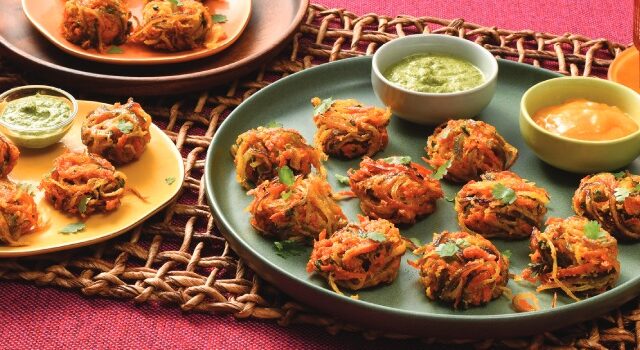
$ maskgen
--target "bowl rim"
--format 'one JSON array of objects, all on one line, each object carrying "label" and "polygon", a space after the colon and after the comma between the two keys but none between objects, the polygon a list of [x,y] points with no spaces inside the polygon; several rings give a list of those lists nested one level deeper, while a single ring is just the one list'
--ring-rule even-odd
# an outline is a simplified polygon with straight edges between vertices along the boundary
[{"label": "bowl rim", "polygon": [[626,142],[632,139],[637,138],[640,134],[640,123],[637,119],[640,119],[640,116],[634,120],[638,127],[636,131],[630,134],[620,138],[609,140],[581,140],[560,135],[547,130],[535,122],[532,117],[525,104],[530,95],[536,90],[545,88],[548,85],[556,84],[560,81],[566,81],[570,80],[577,81],[583,81],[597,84],[601,84],[602,88],[611,89],[620,89],[631,98],[636,99],[636,103],[640,103],[640,95],[630,88],[622,84],[612,81],[593,77],[573,76],[567,77],[559,77],[546,80],[538,83],[530,87],[523,95],[520,102],[520,112],[524,120],[536,130],[541,133],[555,139],[576,144],[585,145],[613,145]]},{"label": "bowl rim", "polygon": [[20,133],[21,132],[54,132],[64,128],[73,122],[78,112],[78,104],[76,98],[67,91],[52,86],[44,85],[25,85],[10,89],[0,94],[0,103],[4,102],[5,99],[12,94],[19,91],[32,89],[39,90],[35,93],[27,96],[32,96],[36,94],[40,91],[52,91],[57,93],[70,102],[72,107],[70,112],[66,119],[54,125],[39,128],[23,127],[18,126],[8,123],[1,119],[0,120],[0,125],[1,125],[9,130]]},{"label": "bowl rim", "polygon": [[[377,77],[386,84],[405,93],[418,96],[433,97],[444,97],[461,96],[479,91],[487,88],[496,81],[499,69],[497,60],[491,53],[491,52],[475,42],[457,37],[444,34],[436,34],[431,33],[427,34],[415,34],[409,35],[392,40],[384,44],[374,53],[372,61],[372,70]],[[449,41],[458,45],[466,45],[479,52],[483,60],[487,60],[493,69],[490,76],[485,76],[485,81],[481,84],[471,89],[455,92],[445,92],[441,93],[425,92],[421,92],[408,89],[387,79],[380,71],[378,64],[379,57],[385,54],[389,47],[388,45],[400,45],[401,42],[412,40],[429,41],[435,38],[439,40]],[[473,62],[469,62],[474,66],[480,70]],[[452,56],[459,58],[461,58],[453,53]],[[484,76],[486,72],[482,72]]]}]

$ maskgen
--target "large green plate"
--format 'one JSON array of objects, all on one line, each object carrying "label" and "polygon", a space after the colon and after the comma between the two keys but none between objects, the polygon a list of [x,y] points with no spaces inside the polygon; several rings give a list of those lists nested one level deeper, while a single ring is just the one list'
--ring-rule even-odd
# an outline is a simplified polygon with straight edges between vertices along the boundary
[{"label": "large green plate", "polygon": [[[520,336],[558,328],[576,322],[593,318],[630,300],[640,292],[640,244],[620,244],[619,258],[622,266],[620,280],[615,288],[603,294],[578,302],[573,302],[565,297],[559,297],[557,308],[551,308],[552,294],[544,293],[539,295],[542,311],[527,313],[514,313],[506,296],[483,306],[455,312],[447,306],[427,299],[418,278],[418,272],[406,263],[416,258],[409,252],[405,254],[397,279],[393,284],[358,292],[360,301],[337,295],[329,289],[322,278],[308,275],[305,270],[308,254],[285,259],[276,255],[271,241],[258,235],[249,223],[249,213],[243,210],[252,200],[236,182],[234,168],[229,150],[239,133],[274,120],[299,131],[311,143],[315,130],[310,102],[311,97],[355,98],[367,104],[382,106],[374,94],[370,83],[371,57],[344,60],[315,67],[287,77],[258,92],[235,110],[217,131],[207,155],[206,165],[207,194],[218,225],[232,247],[259,275],[296,299],[318,310],[361,325],[370,329],[429,337],[476,338]],[[573,215],[569,202],[581,177],[554,169],[541,161],[523,144],[518,127],[519,102],[524,91],[537,82],[559,76],[549,71],[500,59],[497,92],[491,103],[480,115],[481,119],[494,125],[503,136],[521,152],[513,171],[547,189],[551,196],[548,215],[563,217]],[[394,155],[408,155],[419,161],[432,128],[412,124],[394,117],[389,126],[390,144],[378,157]],[[458,230],[452,203],[440,200],[436,213],[401,231],[404,236],[417,237],[423,242],[431,241],[433,233],[444,230]],[[528,263],[528,241],[509,242],[493,240],[501,250],[509,249],[513,252],[511,273],[519,273]],[[331,159],[325,164],[333,190],[343,189],[332,174],[345,174],[348,168],[357,168],[358,161],[343,161]],[[351,221],[355,220],[359,210],[357,198],[339,203]],[[534,290],[533,286],[510,281],[508,285],[515,293]],[[443,189],[450,198],[460,187],[443,182]],[[637,160],[630,169],[637,173],[639,166]]]}]

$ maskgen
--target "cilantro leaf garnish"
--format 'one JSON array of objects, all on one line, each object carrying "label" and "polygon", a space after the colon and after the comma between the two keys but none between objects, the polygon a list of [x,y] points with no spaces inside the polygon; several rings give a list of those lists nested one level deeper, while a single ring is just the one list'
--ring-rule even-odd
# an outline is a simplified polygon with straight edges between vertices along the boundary
[{"label": "cilantro leaf garnish", "polygon": [[131,122],[122,120],[119,120],[117,127],[123,134],[130,134],[134,126],[133,125]]},{"label": "cilantro leaf garnish", "polygon": [[18,189],[24,191],[31,196],[34,196],[37,189],[36,185],[26,182],[18,182],[16,185]]},{"label": "cilantro leaf garnish", "polygon": [[414,237],[409,239],[411,240],[410,241],[417,247],[421,247],[422,245],[421,241],[418,238]]},{"label": "cilantro leaf garnish", "polygon": [[183,6],[182,2],[179,0],[167,0],[170,2],[175,6]]},{"label": "cilantro leaf garnish", "polygon": [[80,199],[78,203],[78,209],[81,214],[82,214],[86,213],[87,207],[87,205],[92,197],[85,195],[83,195]]},{"label": "cilantro leaf garnish", "polygon": [[172,185],[176,180],[176,178],[174,177],[166,177],[164,180],[167,185]]},{"label": "cilantro leaf garnish", "polygon": [[507,187],[500,183],[493,185],[492,194],[494,198],[500,200],[505,204],[510,204],[514,203],[517,198],[515,191],[512,189]]},{"label": "cilantro leaf garnish", "polygon": [[66,234],[76,233],[81,231],[85,229],[86,227],[85,223],[81,222],[75,222],[77,223],[72,223],[67,225],[60,230],[59,233]]},{"label": "cilantro leaf garnish", "polygon": [[276,251],[276,255],[280,256],[280,257],[285,259],[291,256],[299,256],[305,251],[305,247],[303,246],[301,242],[293,240],[286,240],[282,241],[274,241],[274,250]]},{"label": "cilantro leaf garnish", "polygon": [[632,191],[626,188],[622,187],[618,187],[614,189],[614,195],[616,199],[617,202],[621,202],[625,200],[631,193]]},{"label": "cilantro leaf garnish", "polygon": [[278,171],[279,181],[283,184],[290,186],[295,182],[295,176],[293,172],[289,167],[285,165],[285,166],[278,168]]},{"label": "cilantro leaf garnish", "polygon": [[211,20],[215,23],[224,23],[228,21],[227,16],[226,16],[222,14],[215,14],[211,16]]},{"label": "cilantro leaf garnish", "polygon": [[120,54],[124,53],[124,51],[121,47],[113,45],[109,47],[106,52],[109,54]]},{"label": "cilantro leaf garnish", "polygon": [[605,237],[605,231],[603,231],[600,225],[597,221],[593,220],[590,220],[585,224],[583,229],[586,237],[590,239],[595,240],[600,239]]},{"label": "cilantro leaf garnish", "polygon": [[622,187],[618,187],[614,189],[614,198],[615,196],[617,202],[623,202],[627,197],[633,193],[635,193],[640,192],[640,183],[630,190],[626,188]]},{"label": "cilantro leaf garnish", "polygon": [[451,257],[458,253],[460,249],[456,244],[456,243],[450,241],[436,247],[435,251],[442,257]]},{"label": "cilantro leaf garnish", "polygon": [[339,174],[334,174],[335,177],[339,183],[345,185],[349,185],[349,178],[350,177]]},{"label": "cilantro leaf garnish", "polygon": [[285,200],[286,200],[290,197],[292,193],[291,190],[286,190],[288,191],[283,191],[281,194],[281,198]]},{"label": "cilantro leaf garnish", "polygon": [[278,122],[272,121],[271,121],[265,125],[265,127],[270,128],[282,128],[283,126],[283,124]]},{"label": "cilantro leaf garnish", "polygon": [[466,239],[462,238],[459,238],[455,240],[455,244],[459,247],[461,248],[465,248],[470,246],[470,244]]},{"label": "cilantro leaf garnish", "polygon": [[410,164],[412,160],[410,156],[390,156],[392,157],[382,158],[381,160],[387,163],[392,164],[402,165],[406,165]]},{"label": "cilantro leaf garnish", "polygon": [[375,232],[362,232],[358,235],[362,238],[370,239],[377,242],[384,242],[386,241],[386,237],[383,233],[374,231]]},{"label": "cilantro leaf garnish", "polygon": [[613,174],[615,178],[616,179],[618,180],[622,178],[626,175],[626,171],[621,171]]},{"label": "cilantro leaf garnish", "polygon": [[512,251],[507,249],[507,250],[501,252],[502,255],[507,258],[510,259],[512,255]]},{"label": "cilantro leaf garnish", "polygon": [[325,112],[331,107],[334,102],[332,98],[330,96],[329,98],[322,100],[320,104],[314,107],[314,116],[321,114]]},{"label": "cilantro leaf garnish", "polygon": [[440,180],[447,174],[448,170],[452,163],[452,159],[449,159],[437,169],[435,173],[432,174],[431,178],[435,179],[436,180]]}]

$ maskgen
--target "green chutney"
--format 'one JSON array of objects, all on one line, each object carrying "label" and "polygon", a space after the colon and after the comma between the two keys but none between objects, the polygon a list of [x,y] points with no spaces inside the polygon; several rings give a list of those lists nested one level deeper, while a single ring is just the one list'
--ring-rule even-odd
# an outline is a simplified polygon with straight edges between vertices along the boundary
[{"label": "green chutney", "polygon": [[407,89],[418,92],[435,93],[447,93],[458,92],[469,90],[482,84],[485,80],[483,73],[476,66],[465,60],[446,55],[438,54],[416,54],[407,57],[396,63],[389,68],[384,72],[384,77],[394,83],[398,84]]},{"label": "green chutney", "polygon": [[34,130],[45,129],[59,125],[63,123],[67,120],[71,111],[71,107],[65,99],[53,96],[36,94],[31,96],[24,97],[7,102],[0,118],[4,123],[9,124],[16,128],[30,129]]}]

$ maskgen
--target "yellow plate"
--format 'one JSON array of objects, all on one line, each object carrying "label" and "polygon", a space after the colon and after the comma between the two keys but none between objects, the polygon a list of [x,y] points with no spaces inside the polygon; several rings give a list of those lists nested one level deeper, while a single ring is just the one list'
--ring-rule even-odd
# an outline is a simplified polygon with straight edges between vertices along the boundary
[{"label": "yellow plate", "polygon": [[[0,257],[16,257],[34,255],[75,248],[97,243],[119,235],[132,228],[164,207],[178,194],[184,179],[184,167],[181,155],[169,137],[153,123],[150,129],[151,140],[141,158],[137,161],[117,168],[127,176],[127,185],[136,190],[146,198],[146,203],[130,193],[125,195],[119,208],[111,213],[91,215],[86,221],[86,229],[74,234],[60,234],[60,229],[69,224],[80,221],[77,217],[68,216],[53,208],[43,197],[42,191],[38,190],[35,196],[39,211],[46,225],[42,230],[22,236],[18,242],[19,246],[0,246]],[[27,182],[37,185],[42,177],[51,170],[53,160],[67,149],[76,150],[84,150],[80,135],[80,128],[87,115],[102,104],[98,102],[78,101],[79,107],[78,115],[69,133],[58,143],[50,147],[39,150],[21,149],[21,155],[17,165],[8,177],[15,182]],[[170,184],[166,183],[168,178],[176,179]]]},{"label": "yellow plate", "polygon": [[[251,14],[251,0],[207,0],[203,2],[209,9],[213,13],[226,16],[227,21],[221,24],[225,36],[222,40],[215,42],[207,42],[205,47],[198,49],[175,52],[169,52],[150,48],[144,45],[127,42],[119,46],[123,52],[116,54],[110,54],[106,52],[100,53],[93,49],[86,50],[68,41],[63,37],[61,29],[63,21],[64,6],[65,0],[22,0],[23,11],[29,20],[49,41],[62,50],[74,56],[93,61],[126,65],[148,65],[184,62],[207,57],[222,51],[234,43],[241,35],[248,24]],[[129,0],[127,4],[133,15],[140,19],[145,0]]]}]

